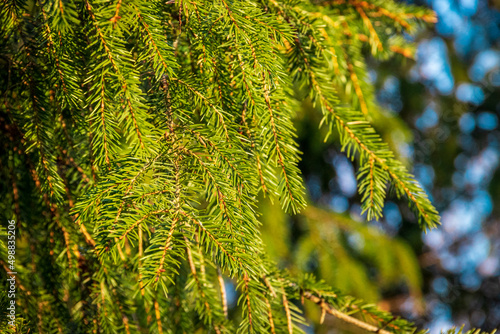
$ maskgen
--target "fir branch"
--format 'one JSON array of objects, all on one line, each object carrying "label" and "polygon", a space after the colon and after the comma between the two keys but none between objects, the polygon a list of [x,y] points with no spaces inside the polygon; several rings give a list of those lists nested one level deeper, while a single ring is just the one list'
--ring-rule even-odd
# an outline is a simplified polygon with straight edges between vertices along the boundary
[{"label": "fir branch", "polygon": [[[353,298],[343,296],[309,277],[297,284],[267,258],[260,236],[260,195],[278,197],[284,210],[294,214],[305,207],[304,187],[298,165],[300,158],[293,120],[304,99],[312,101],[321,112],[329,132],[338,131],[342,150],[359,164],[358,176],[362,208],[368,219],[381,217],[388,184],[392,184],[398,196],[406,196],[425,229],[434,227],[440,219],[425,193],[378,135],[368,121],[379,112],[365,68],[364,43],[371,43],[378,60],[396,54],[411,55],[411,45],[401,37],[402,30],[413,32],[417,25],[434,19],[430,11],[393,2],[349,0],[325,1],[265,0],[242,2],[225,0],[153,1],[113,1],[75,0],[46,3],[17,0],[0,7],[1,60],[8,67],[0,77],[4,150],[0,154],[6,163],[5,212],[20,215],[27,204],[34,210],[17,228],[31,242],[19,244],[22,282],[20,303],[34,329],[45,332],[75,330],[79,332],[134,333],[152,329],[159,333],[213,331],[217,333],[247,332],[302,333],[305,320],[295,303],[302,295],[321,305],[323,315],[330,313],[366,329],[355,316],[365,316],[379,325],[367,329],[381,333],[409,331],[412,325]],[[370,246],[389,242],[378,234],[362,229],[354,222],[324,220],[333,227],[327,237],[337,256],[352,260],[332,233],[360,230]],[[375,268],[400,263],[411,291],[420,283],[412,274],[411,251],[395,241],[399,255],[374,257]],[[235,315],[225,277],[237,286],[239,297]],[[320,249],[327,249],[319,224],[310,230]],[[0,264],[5,266],[5,243],[0,239]],[[317,211],[304,210],[306,219],[317,219]],[[356,260],[349,264],[362,275]],[[386,282],[395,278],[389,274],[380,278]],[[23,199],[22,192],[39,195]]]},{"label": "fir branch", "polygon": [[369,324],[365,322],[359,320],[346,314],[339,311],[327,304],[320,298],[314,295],[308,291],[304,291],[303,294],[306,298],[317,304],[326,312],[334,316],[339,319],[369,332],[385,334],[391,334],[393,333],[383,329]]}]

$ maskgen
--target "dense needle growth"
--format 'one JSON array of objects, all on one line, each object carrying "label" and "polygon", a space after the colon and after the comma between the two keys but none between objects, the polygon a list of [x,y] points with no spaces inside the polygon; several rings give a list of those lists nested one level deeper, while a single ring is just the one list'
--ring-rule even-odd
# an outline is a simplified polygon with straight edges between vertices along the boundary
[{"label": "dense needle growth", "polygon": [[[369,123],[378,112],[364,66],[367,49],[376,58],[412,56],[412,49],[402,34],[414,32],[419,24],[436,20],[430,11],[396,2],[347,0],[325,1],[268,0],[257,1],[143,0],[95,1],[91,0],[27,1],[5,1],[1,8],[0,58],[1,116],[2,211],[17,222],[18,322],[19,332],[58,333],[193,333],[197,331],[214,333],[301,333],[306,326],[301,306],[305,299],[316,303],[324,318],[327,313],[372,332],[412,332],[412,324],[344,295],[310,275],[295,277],[278,268],[266,255],[260,237],[257,209],[260,195],[276,199],[287,213],[295,214],[306,206],[292,119],[302,100],[311,100],[333,138],[339,140],[344,152],[359,166],[358,181],[362,207],[368,219],[380,218],[388,189],[407,200],[425,231],[439,224],[439,216],[422,189]],[[226,281],[237,285],[239,313],[228,312]],[[0,238],[0,265],[8,272],[6,244]]]}]

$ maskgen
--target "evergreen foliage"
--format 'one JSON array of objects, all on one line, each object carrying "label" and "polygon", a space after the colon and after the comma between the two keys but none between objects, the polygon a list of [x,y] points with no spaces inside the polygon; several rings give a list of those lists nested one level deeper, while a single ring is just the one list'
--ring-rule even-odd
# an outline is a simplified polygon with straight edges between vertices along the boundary
[{"label": "evergreen foliage", "polygon": [[[317,304],[324,317],[327,313],[371,332],[415,332],[414,326],[358,299],[345,296],[310,275],[284,272],[270,260],[261,241],[258,202],[261,195],[278,200],[284,211],[295,215],[307,206],[298,164],[300,158],[292,120],[302,100],[311,100],[330,135],[338,137],[344,153],[358,164],[359,193],[368,219],[380,218],[388,189],[407,199],[424,230],[436,227],[440,218],[423,190],[369,123],[380,113],[367,80],[363,49],[380,59],[413,53],[401,35],[414,32],[420,24],[435,21],[431,11],[391,1],[304,1],[292,0],[228,1],[60,0],[47,2],[15,0],[1,5],[1,148],[3,213],[16,219],[18,231],[16,268],[19,276],[18,331],[46,333],[193,333],[197,331],[223,333],[302,333],[305,327],[304,299]],[[230,314],[226,286],[234,281],[238,295],[238,314]],[[0,241],[0,264],[8,271],[4,239]]]}]

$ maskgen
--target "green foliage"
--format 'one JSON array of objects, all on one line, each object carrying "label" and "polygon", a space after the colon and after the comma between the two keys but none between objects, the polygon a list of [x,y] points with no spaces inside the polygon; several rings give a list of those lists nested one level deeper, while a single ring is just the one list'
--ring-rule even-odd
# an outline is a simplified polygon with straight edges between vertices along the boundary
[{"label": "green foliage", "polygon": [[[291,273],[298,274],[305,272],[313,273],[344,293],[361,298],[370,302],[377,302],[380,298],[380,291],[402,284],[406,286],[414,300],[416,306],[415,310],[419,310],[422,304],[421,291],[422,280],[418,263],[415,255],[407,244],[397,238],[391,238],[378,229],[356,221],[346,216],[326,211],[310,205],[296,217],[297,221],[295,228],[301,231],[294,241],[289,233],[287,226],[289,222],[286,215],[274,206],[263,200],[261,207],[263,214],[262,237],[266,246],[266,252],[272,257],[284,262]],[[278,241],[276,235],[281,235]]]},{"label": "green foliage", "polygon": [[[421,279],[418,264],[414,255],[407,245],[400,240],[390,238],[374,228],[369,227],[345,217],[309,207],[304,213],[311,236],[305,235],[300,239],[300,247],[297,251],[297,255],[303,259],[294,262],[305,267],[301,271],[306,272],[307,267],[303,265],[315,254],[310,251],[318,252],[320,276],[342,291],[361,297],[366,300],[373,301],[379,300],[378,290],[403,282],[408,286],[411,293],[418,303],[420,296]],[[374,279],[370,279],[369,270],[372,270],[376,268],[377,275]],[[344,274],[352,278],[349,280],[343,279]],[[348,237],[355,241],[349,243],[346,239]],[[370,263],[369,268],[365,267],[364,263]]]},{"label": "green foliage", "polygon": [[[391,2],[265,0],[261,1],[129,1],[62,0],[57,2],[9,1],[1,6],[1,73],[2,179],[3,213],[18,220],[16,264],[20,285],[18,311],[29,321],[31,332],[50,333],[192,333],[197,331],[223,333],[302,333],[306,322],[300,298],[309,298],[332,316],[358,317],[375,325],[399,333],[413,332],[414,326],[355,299],[343,297],[309,275],[299,281],[269,260],[260,236],[258,201],[260,194],[278,200],[285,212],[296,214],[307,206],[298,164],[300,157],[292,121],[300,102],[306,98],[314,104],[329,134],[337,134],[344,153],[359,164],[358,180],[363,209],[369,219],[380,217],[388,187],[394,188],[397,195],[407,198],[424,230],[439,225],[439,216],[420,186],[372,127],[369,120],[382,118],[366,78],[363,50],[367,45],[374,57],[384,59],[398,53],[411,54],[400,34],[434,18],[427,10]],[[359,251],[366,257],[372,257],[381,271],[395,263],[409,263],[403,245],[379,237],[371,231],[338,217],[338,229],[354,229],[367,238],[367,248]],[[238,314],[229,313],[226,287],[231,282],[236,286]],[[355,276],[363,275],[363,269],[352,257],[338,255]],[[415,291],[419,282],[412,263],[402,276]],[[397,257],[374,250],[386,242],[399,249]],[[390,275],[379,279],[387,283],[401,278]],[[320,225],[323,217],[308,218]],[[2,251],[0,264],[5,265],[6,257]],[[309,247],[326,248],[320,242]]]},{"label": "green foliage", "polygon": [[[451,334],[488,334],[488,332],[481,331],[480,329],[473,329],[466,331],[463,330],[463,327],[459,328],[453,328],[446,331],[442,331],[442,333]],[[493,330],[490,334],[495,334],[497,330]]]}]

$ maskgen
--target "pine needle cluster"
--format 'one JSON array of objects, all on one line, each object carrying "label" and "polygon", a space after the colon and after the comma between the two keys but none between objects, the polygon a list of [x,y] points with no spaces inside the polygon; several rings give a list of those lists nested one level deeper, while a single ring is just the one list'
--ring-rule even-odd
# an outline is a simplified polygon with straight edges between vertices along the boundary
[{"label": "pine needle cluster", "polygon": [[[366,50],[375,58],[412,57],[412,47],[402,36],[415,31],[419,25],[436,21],[431,11],[386,0],[338,0],[334,1],[264,0],[255,1],[153,0],[60,0],[56,1],[14,0],[4,2],[0,10],[1,116],[2,211],[18,223],[19,327],[41,333],[302,333],[306,325],[301,306],[305,299],[317,304],[321,310],[374,333],[405,333],[414,331],[414,325],[352,298],[345,297],[309,275],[294,278],[279,268],[266,256],[259,233],[258,198],[263,195],[279,202],[285,211],[294,215],[307,205],[298,164],[300,157],[292,121],[301,102],[308,98],[322,116],[321,125],[339,139],[344,153],[359,166],[358,178],[363,210],[369,219],[380,218],[388,189],[407,199],[424,230],[439,225],[439,217],[424,191],[369,123],[377,109],[366,71]],[[227,288],[233,283],[238,297],[238,314],[230,313]],[[3,238],[0,242],[0,265],[8,269]]]}]

